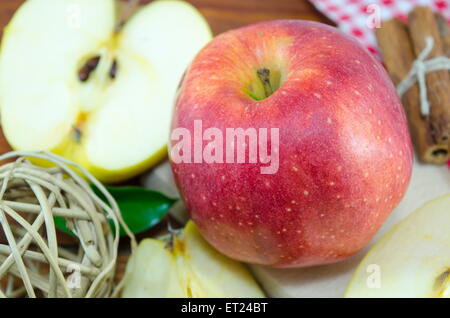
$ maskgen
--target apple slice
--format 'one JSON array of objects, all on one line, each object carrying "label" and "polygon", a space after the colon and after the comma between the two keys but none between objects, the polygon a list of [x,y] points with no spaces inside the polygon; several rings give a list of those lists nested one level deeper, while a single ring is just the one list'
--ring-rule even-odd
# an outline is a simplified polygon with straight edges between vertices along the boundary
[{"label": "apple slice", "polygon": [[187,2],[174,0],[156,1],[139,9],[120,30],[116,30],[117,20],[117,2],[113,0],[28,0],[19,9],[5,30],[0,57],[0,90],[1,120],[6,137],[14,149],[35,149],[52,151],[80,163],[104,182],[116,182],[133,176],[148,168],[165,156],[173,101],[182,74],[195,55],[211,38],[211,32],[204,18]]},{"label": "apple slice", "polygon": [[123,293],[123,297],[144,298],[172,297],[176,298],[187,297],[186,290],[180,283],[180,278],[178,273],[174,255],[165,246],[165,242],[151,239],[145,239],[139,246],[127,264],[127,278],[125,288]]},{"label": "apple slice", "polygon": [[450,297],[450,232],[449,228],[450,220],[450,194],[434,200],[421,207],[402,221],[389,232],[370,250],[356,270],[346,292],[345,297]]},{"label": "apple slice", "polygon": [[125,286],[122,297],[191,297],[195,298],[214,297],[264,297],[263,293],[245,266],[224,256],[212,248],[201,236],[193,222],[189,221],[179,238],[175,236],[171,247],[163,241],[148,239],[142,241],[127,265]]}]

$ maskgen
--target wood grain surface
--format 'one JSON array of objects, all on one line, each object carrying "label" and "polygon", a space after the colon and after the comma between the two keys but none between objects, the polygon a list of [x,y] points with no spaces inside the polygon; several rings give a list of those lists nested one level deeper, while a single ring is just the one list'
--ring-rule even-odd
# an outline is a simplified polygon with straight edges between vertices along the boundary
[{"label": "wood grain surface", "polygon": [[[315,9],[307,0],[187,0],[199,9],[199,10],[207,19],[215,35],[231,29],[243,26],[249,24],[262,21],[280,19],[301,19],[312,20],[332,24],[332,22]],[[7,24],[15,11],[25,0],[0,0],[0,29],[2,30]],[[151,2],[151,0],[141,0],[141,4]]]}]

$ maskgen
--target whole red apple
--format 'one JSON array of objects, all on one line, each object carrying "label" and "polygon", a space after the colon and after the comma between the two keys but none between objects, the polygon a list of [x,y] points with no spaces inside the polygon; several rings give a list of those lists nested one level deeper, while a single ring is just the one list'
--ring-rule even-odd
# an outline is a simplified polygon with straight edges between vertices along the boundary
[{"label": "whole red apple", "polygon": [[[317,23],[297,20],[282,20],[256,24],[222,34],[205,47],[197,56],[186,73],[178,95],[172,123],[171,160],[177,184],[193,219],[203,235],[215,248],[232,258],[246,262],[279,267],[299,267],[336,262],[356,253],[369,241],[404,195],[410,178],[413,158],[410,138],[404,112],[391,81],[380,63],[355,40],[332,27]],[[214,139],[201,133],[212,127],[224,137],[217,140],[224,150],[212,154],[226,158],[225,147],[236,143],[225,138],[227,128],[260,129],[279,128],[279,149],[273,147],[275,136],[268,133],[268,153],[279,155],[279,165],[274,173],[262,173],[261,168],[269,165],[260,154],[256,163],[250,160],[250,150],[245,162],[210,161],[197,155],[200,148],[207,154],[207,145]],[[200,135],[194,130],[194,121],[201,124]],[[246,140],[246,149],[252,148],[250,134]],[[174,154],[184,155],[184,161],[174,160]]]}]

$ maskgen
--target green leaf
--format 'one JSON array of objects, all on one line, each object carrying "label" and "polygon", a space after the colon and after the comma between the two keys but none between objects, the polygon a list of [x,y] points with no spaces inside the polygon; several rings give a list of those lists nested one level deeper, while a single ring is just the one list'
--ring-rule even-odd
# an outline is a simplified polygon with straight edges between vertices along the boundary
[{"label": "green leaf", "polygon": [[[168,212],[170,208],[176,201],[158,192],[138,187],[130,187],[106,187],[117,203],[121,211],[124,221],[134,234],[138,234],[152,227],[160,222]],[[73,235],[72,231],[67,228],[65,220],[59,217],[55,217],[55,223],[56,227],[66,233]],[[103,194],[94,186],[92,186],[95,193],[107,204],[107,201]],[[120,235],[127,235],[121,226]],[[110,222],[113,228],[113,223]]]},{"label": "green leaf", "polygon": [[[170,208],[176,201],[158,192],[142,188],[143,187],[106,187],[107,189],[116,201],[121,211],[124,221],[133,233],[136,234],[140,233],[152,227],[160,222],[168,212]],[[92,187],[94,191],[103,201],[107,202],[106,198],[103,195],[96,187]],[[122,235],[126,235],[125,231],[121,227],[120,234]]]}]

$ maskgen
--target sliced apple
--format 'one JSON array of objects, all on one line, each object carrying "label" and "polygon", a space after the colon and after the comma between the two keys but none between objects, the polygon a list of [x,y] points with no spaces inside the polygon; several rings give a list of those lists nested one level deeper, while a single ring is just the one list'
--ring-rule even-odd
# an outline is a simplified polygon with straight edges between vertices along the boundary
[{"label": "sliced apple", "polygon": [[180,235],[173,238],[173,245],[154,239],[147,239],[142,241],[127,265],[125,286],[122,297],[190,297],[194,298],[215,297],[264,297],[263,293],[245,266],[224,256],[212,248],[201,236],[193,222],[191,220]]},{"label": "sliced apple", "polygon": [[402,221],[383,237],[368,253],[356,270],[346,292],[345,297],[450,297],[450,194],[434,200],[421,207]]},{"label": "sliced apple", "polygon": [[117,2],[113,0],[28,0],[21,6],[5,30],[0,57],[0,100],[2,125],[7,139],[14,149],[49,150],[64,156],[79,163],[104,182],[115,182],[131,177],[143,171],[165,156],[165,149],[168,138],[171,111],[177,87],[183,73],[194,56],[211,38],[211,32],[207,23],[194,7],[183,1],[172,0],[156,1],[139,9],[121,29],[117,30]]},{"label": "sliced apple", "polygon": [[172,297],[176,298],[187,297],[186,291],[180,283],[180,278],[178,273],[174,255],[165,246],[165,242],[151,239],[145,239],[139,246],[127,264],[127,278],[125,288],[122,297],[145,298]]}]

